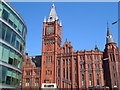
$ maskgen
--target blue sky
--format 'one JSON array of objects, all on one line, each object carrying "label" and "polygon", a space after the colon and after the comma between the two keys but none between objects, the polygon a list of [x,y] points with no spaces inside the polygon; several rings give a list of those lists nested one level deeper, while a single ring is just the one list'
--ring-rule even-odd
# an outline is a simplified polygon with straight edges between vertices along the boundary
[{"label": "blue sky", "polygon": [[[95,44],[97,44],[100,50],[103,51],[105,46],[106,41],[107,25],[107,20],[109,23],[109,25],[115,41],[117,44],[118,40],[118,25],[116,24],[112,25],[111,23],[117,20],[118,18],[118,3],[116,2],[98,2],[100,3],[94,2],[55,2],[56,9],[59,20],[63,21],[62,22],[63,27],[62,30],[63,34],[62,35],[62,45],[66,40],[71,41],[75,51],[80,50],[89,50],[94,49]],[[42,43],[42,38],[43,22],[44,16],[48,17],[51,9],[52,3],[50,2],[31,2],[33,3],[27,2],[13,2],[12,5],[19,13],[22,17],[26,23],[28,31],[26,39],[26,49],[28,49],[29,55],[30,56],[37,55],[41,55]]]}]

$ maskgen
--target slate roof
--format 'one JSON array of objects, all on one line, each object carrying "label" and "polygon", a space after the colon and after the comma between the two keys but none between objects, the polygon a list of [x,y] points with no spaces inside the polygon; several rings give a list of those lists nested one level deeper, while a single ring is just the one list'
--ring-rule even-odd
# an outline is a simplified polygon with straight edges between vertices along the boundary
[{"label": "slate roof", "polygon": [[42,56],[40,55],[36,56],[32,56],[32,61],[35,63],[36,67],[41,67],[41,64]]}]

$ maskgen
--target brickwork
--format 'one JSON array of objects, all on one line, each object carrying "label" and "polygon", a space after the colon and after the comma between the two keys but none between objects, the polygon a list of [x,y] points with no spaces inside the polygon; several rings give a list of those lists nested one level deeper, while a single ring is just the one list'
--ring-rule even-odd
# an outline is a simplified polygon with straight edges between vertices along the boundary
[{"label": "brickwork", "polygon": [[[40,66],[38,67],[36,66],[38,65],[34,64],[38,62],[32,60],[34,59],[38,56],[27,57],[29,56],[26,54],[24,56],[24,60],[22,70],[23,68],[22,81],[22,90],[31,90],[31,89],[35,90],[39,90],[40,88],[40,86],[41,82],[40,84],[41,76],[40,75],[41,71],[41,67]],[[39,60],[40,62],[40,57]]]},{"label": "brickwork", "polygon": [[[40,64],[37,68],[34,61],[37,59],[32,60],[37,56],[32,57],[28,57],[26,53],[24,57],[22,81],[22,87],[27,88],[36,88],[36,90],[41,87],[42,83],[55,83],[57,84],[57,88],[68,88],[91,89],[97,89],[95,88],[104,89],[111,89],[115,88],[120,89],[120,79],[120,60],[119,51],[117,46],[113,39],[109,29],[108,30],[107,38],[107,42],[105,46],[104,52],[100,51],[97,46],[95,46],[95,50],[86,51],[88,50],[80,51],[74,51],[73,47],[70,42],[66,41],[62,47],[61,43],[62,45],[62,25],[58,21],[55,10],[54,11],[55,7],[53,4],[48,21],[50,22],[47,22],[45,18],[43,25],[42,48],[42,55],[40,59],[39,57]],[[38,81],[37,85],[35,81],[37,77]],[[39,72],[39,74],[34,73],[37,72]],[[29,81],[30,83],[27,82]]]}]

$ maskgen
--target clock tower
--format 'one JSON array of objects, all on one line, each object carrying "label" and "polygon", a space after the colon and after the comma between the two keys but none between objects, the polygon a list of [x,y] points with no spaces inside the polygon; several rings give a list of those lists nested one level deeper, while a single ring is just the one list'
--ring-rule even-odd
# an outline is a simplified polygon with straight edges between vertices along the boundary
[{"label": "clock tower", "polygon": [[56,61],[57,55],[59,52],[61,47],[62,39],[62,26],[61,21],[59,24],[58,19],[58,17],[55,9],[55,5],[53,4],[48,18],[46,21],[46,17],[44,18],[43,27],[42,43],[42,61],[41,76],[41,84],[44,83],[56,83]]}]

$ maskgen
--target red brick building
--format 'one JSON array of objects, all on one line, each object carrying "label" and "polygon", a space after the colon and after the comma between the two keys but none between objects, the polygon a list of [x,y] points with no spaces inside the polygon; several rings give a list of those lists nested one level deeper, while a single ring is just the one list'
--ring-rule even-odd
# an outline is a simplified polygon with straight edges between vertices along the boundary
[{"label": "red brick building", "polygon": [[21,77],[22,77],[22,86],[23,90],[29,90],[34,89],[32,90],[36,89],[34,90],[39,90],[40,86],[41,74],[41,56],[34,56],[28,57],[28,53],[26,52],[24,56],[24,61],[22,65],[23,65],[22,70],[23,68],[23,73]]},{"label": "red brick building", "polygon": [[[113,37],[111,33],[109,28],[107,28],[107,35],[105,48],[104,52],[100,51],[97,46],[96,44],[95,49],[95,50],[88,51],[84,50],[85,51],[79,51],[75,52],[71,44],[71,42],[66,41],[63,46],[61,45],[62,41],[62,24],[58,19],[54,4],[53,4],[47,21],[44,17],[44,20],[43,27],[42,46],[42,56],[38,56],[28,57],[27,55],[28,53],[25,54],[23,65],[22,86],[22,88],[28,88],[28,89],[32,88],[36,88],[36,90],[41,87],[42,83],[56,83],[58,88],[79,88],[83,89],[92,88],[119,88],[120,90],[120,79],[117,78],[120,78],[120,66],[119,51],[117,46],[113,39]],[[36,64],[40,63],[39,64],[39,65]],[[39,74],[36,73],[40,72],[39,73]]]}]

